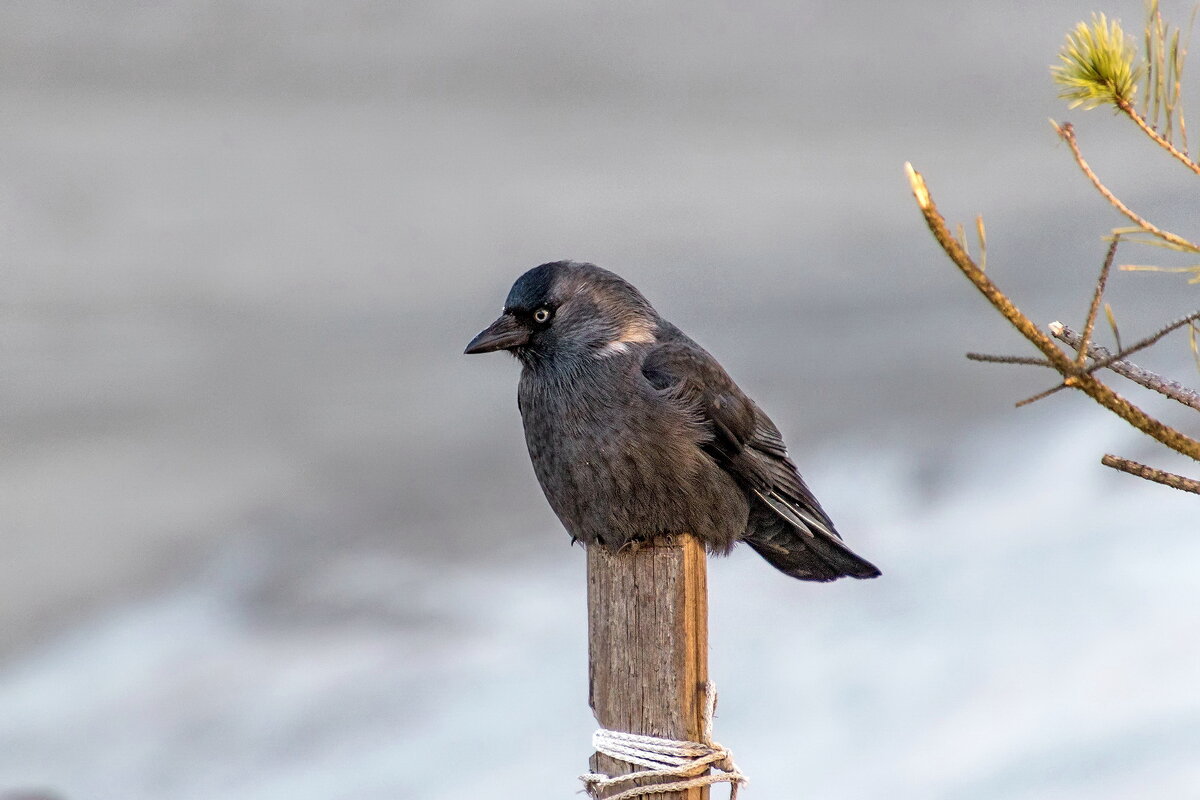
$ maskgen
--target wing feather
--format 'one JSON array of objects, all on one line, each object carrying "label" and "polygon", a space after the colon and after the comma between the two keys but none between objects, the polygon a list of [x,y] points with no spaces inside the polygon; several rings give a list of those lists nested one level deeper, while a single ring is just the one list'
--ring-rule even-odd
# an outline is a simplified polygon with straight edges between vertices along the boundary
[{"label": "wing feather", "polygon": [[774,513],[807,535],[840,539],[832,522],[803,481],[788,454],[780,432],[768,417],[747,397],[709,353],[669,323],[660,324],[658,342],[647,354],[642,371],[652,385],[695,410],[711,437],[705,448],[725,470],[762,500]]}]

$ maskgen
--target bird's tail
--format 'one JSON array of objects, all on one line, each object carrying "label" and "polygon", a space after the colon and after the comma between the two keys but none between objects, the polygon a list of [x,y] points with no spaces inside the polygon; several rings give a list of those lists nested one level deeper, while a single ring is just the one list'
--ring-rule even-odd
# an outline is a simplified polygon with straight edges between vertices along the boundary
[{"label": "bird's tail", "polygon": [[862,579],[878,577],[881,573],[874,565],[857,555],[843,542],[830,525],[808,513],[798,515],[796,506],[788,502],[779,508],[780,500],[772,494],[759,496],[762,502],[752,503],[749,533],[745,541],[773,566],[790,576],[802,580],[827,582],[846,576]]}]

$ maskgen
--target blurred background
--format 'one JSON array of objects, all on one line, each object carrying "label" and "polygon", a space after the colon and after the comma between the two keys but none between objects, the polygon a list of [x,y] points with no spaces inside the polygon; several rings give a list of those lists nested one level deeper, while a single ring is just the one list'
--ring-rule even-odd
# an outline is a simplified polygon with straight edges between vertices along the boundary
[{"label": "blurred background", "polygon": [[[1036,321],[1081,323],[1115,214],[1087,185],[1045,119],[1073,120],[1092,165],[1129,204],[1167,228],[1195,234],[1196,196],[1185,172],[1107,112],[1067,112],[1047,73],[1067,29],[1101,9],[1141,32],[1140,2],[893,3],[223,2],[102,3],[18,2],[0,6],[0,442],[0,796],[29,791],[64,800],[573,797],[589,754],[583,561],[545,504],[529,467],[514,398],[518,367],[508,356],[462,357],[464,344],[495,316],[512,281],[529,266],[563,257],[594,261],[632,280],[664,314],[712,351],[782,427],[802,471],[853,547],[884,569],[879,581],[813,585],[787,580],[746,549],[710,564],[712,673],[722,692],[716,732],[751,777],[748,797],[1056,799],[1194,796],[1200,786],[1200,535],[1194,498],[1101,468],[1103,451],[1185,469],[1083,397],[1063,393],[1023,410],[1011,404],[1050,385],[1045,371],[966,362],[964,351],[1032,354],[936,249],[910,196],[902,165],[911,159],[951,221],[987,220],[990,273]],[[1176,275],[1116,274],[1109,294],[1127,338],[1196,308],[1198,292]],[[1185,336],[1174,336],[1142,361],[1194,384]],[[1127,251],[1124,261],[1163,260],[1158,252]]]}]

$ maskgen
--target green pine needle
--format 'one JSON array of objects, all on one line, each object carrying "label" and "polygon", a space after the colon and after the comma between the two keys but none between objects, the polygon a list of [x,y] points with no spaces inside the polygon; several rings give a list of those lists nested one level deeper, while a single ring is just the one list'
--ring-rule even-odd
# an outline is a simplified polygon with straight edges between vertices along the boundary
[{"label": "green pine needle", "polygon": [[1081,22],[1067,35],[1065,44],[1059,54],[1061,64],[1051,68],[1055,82],[1064,87],[1058,95],[1068,101],[1071,108],[1082,106],[1087,110],[1105,105],[1132,104],[1144,66],[1134,66],[1136,48],[1127,38],[1118,21],[1108,19],[1103,13],[1093,16],[1091,23]]}]

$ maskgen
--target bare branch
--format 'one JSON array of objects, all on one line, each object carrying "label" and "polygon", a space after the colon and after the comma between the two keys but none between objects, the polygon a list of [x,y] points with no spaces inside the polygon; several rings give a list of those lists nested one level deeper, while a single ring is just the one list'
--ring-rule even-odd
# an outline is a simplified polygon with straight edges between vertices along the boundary
[{"label": "bare branch", "polygon": [[1067,388],[1071,385],[1064,381],[1060,384],[1030,397],[1024,399],[1015,403],[1015,407],[1020,408],[1031,404],[1050,396],[1063,389]]},{"label": "bare branch", "polygon": [[[1081,368],[1078,364],[1074,364],[1071,373],[1063,373],[1064,381],[1058,385],[1015,403],[1015,407],[1020,408],[1046,398],[1061,390],[1072,386],[1072,376],[1083,375],[1091,375],[1101,369],[1109,367],[1113,362],[1122,360],[1128,355],[1150,346],[1167,334],[1200,317],[1200,311],[1177,320],[1143,340],[1115,354],[1108,354],[1085,368]],[[1060,322],[1053,322],[1049,327],[1054,337],[1067,342],[1055,332],[1055,327],[1066,329]],[[1074,341],[1068,343],[1079,349],[1083,339],[1071,330]],[[1167,391],[1154,387],[1148,387],[1170,396]],[[1192,391],[1175,383],[1185,392]],[[1105,348],[1094,348],[1107,353]],[[1144,372],[1158,378],[1154,373]],[[1091,344],[1088,349],[1094,349]]]},{"label": "bare branch", "polygon": [[984,362],[1029,365],[1041,366],[1045,367],[1054,368],[1053,364],[1046,360],[1029,357],[1015,356],[1005,356],[991,355],[972,352],[967,352],[966,357],[970,360]]},{"label": "bare branch", "polygon": [[1047,356],[1056,369],[1070,371],[1071,363],[1063,351],[1014,305],[977,266],[950,232],[943,218],[933,202],[923,178],[909,163],[906,167],[914,195],[931,231],[943,250],[993,306],[1024,336]]},{"label": "bare branch", "polygon": [[1169,141],[1148,125],[1129,102],[1124,100],[1117,100],[1116,105],[1124,113],[1148,136],[1157,144],[1178,160],[1185,166],[1196,174],[1200,175],[1200,165],[1181,152]]},{"label": "bare branch", "polygon": [[[1166,335],[1200,318],[1200,310],[1168,324],[1153,334],[1126,348],[1121,349],[1112,359],[1122,359],[1133,353],[1149,347]],[[1101,363],[1092,366],[1089,372],[1108,365]]]},{"label": "bare branch", "polygon": [[1086,320],[1084,330],[1078,348],[1076,366],[1083,367],[1087,357],[1087,350],[1090,343],[1096,319],[1109,275],[1120,239],[1120,234],[1114,234],[1108,249],[1094,292],[1091,306]]},{"label": "bare branch", "polygon": [[1113,206],[1143,230],[1173,245],[1179,249],[1191,252],[1200,252],[1200,246],[1184,238],[1159,228],[1135,213],[1122,203],[1099,179],[1083,157],[1076,141],[1072,125],[1068,122],[1061,125],[1052,122],[1060,137],[1069,147],[1078,165],[1100,194],[1106,198]]},{"label": "bare branch", "polygon": [[[1089,345],[1087,355],[1096,361],[1096,365],[1091,369],[1107,368],[1139,384],[1200,412],[1200,393],[1173,380],[1165,378],[1122,359],[1115,358],[1106,348],[1096,345]],[[1075,348],[1081,343],[1081,339],[1077,333],[1058,321],[1049,326],[1052,336]]]},{"label": "bare branch", "polygon": [[932,234],[945,253],[995,308],[1026,338],[1037,347],[1064,377],[1064,384],[1080,390],[1133,426],[1178,452],[1200,461],[1200,441],[1191,438],[1151,417],[1092,375],[1078,374],[1073,361],[1025,315],[1017,309],[1011,301],[969,257],[950,232],[944,219],[933,202],[923,178],[910,164],[905,164],[914,196]]},{"label": "bare branch", "polygon": [[1179,490],[1200,494],[1200,481],[1150,467],[1137,462],[1115,456],[1107,453],[1100,461],[1104,465],[1128,473],[1147,480],[1160,483]]}]

